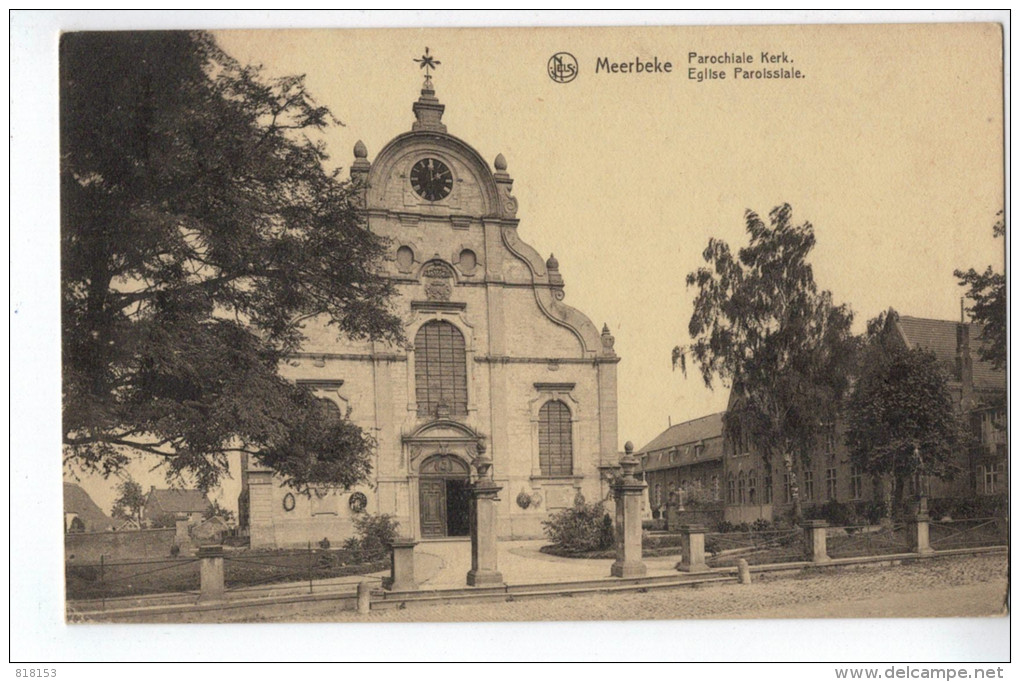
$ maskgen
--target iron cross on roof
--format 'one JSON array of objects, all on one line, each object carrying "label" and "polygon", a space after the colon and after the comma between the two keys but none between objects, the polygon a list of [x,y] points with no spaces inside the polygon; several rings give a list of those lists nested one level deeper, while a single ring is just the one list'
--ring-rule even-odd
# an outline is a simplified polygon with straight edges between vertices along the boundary
[{"label": "iron cross on roof", "polygon": [[442,63],[434,58],[434,56],[430,55],[429,48],[426,46],[424,55],[420,58],[412,60],[419,64],[421,69],[425,69],[426,74],[425,78],[426,84],[431,85],[431,70],[436,68]]}]

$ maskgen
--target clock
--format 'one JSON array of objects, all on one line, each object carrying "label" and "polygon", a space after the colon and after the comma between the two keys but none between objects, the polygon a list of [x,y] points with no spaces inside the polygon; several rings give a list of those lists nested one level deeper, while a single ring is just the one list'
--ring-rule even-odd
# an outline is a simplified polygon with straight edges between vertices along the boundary
[{"label": "clock", "polygon": [[451,170],[440,160],[432,158],[424,158],[415,163],[410,172],[410,180],[412,187],[418,195],[430,202],[442,200],[450,194],[453,186],[453,178]]}]

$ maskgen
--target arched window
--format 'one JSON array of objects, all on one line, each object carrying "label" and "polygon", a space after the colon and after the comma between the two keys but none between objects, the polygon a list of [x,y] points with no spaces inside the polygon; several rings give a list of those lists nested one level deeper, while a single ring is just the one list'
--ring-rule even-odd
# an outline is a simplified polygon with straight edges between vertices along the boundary
[{"label": "arched window", "polygon": [[317,402],[323,421],[330,424],[336,423],[343,420],[343,415],[338,405],[332,400],[324,398],[318,398]]},{"label": "arched window", "polygon": [[449,415],[462,416],[467,414],[467,369],[464,337],[454,325],[443,321],[434,321],[425,324],[417,332],[414,343],[415,359],[416,396],[419,416],[441,416],[444,411]]},{"label": "arched window", "polygon": [[741,471],[738,477],[738,501],[740,505],[746,504],[746,476],[745,472]]},{"label": "arched window", "polygon": [[573,474],[571,414],[566,404],[557,400],[552,400],[541,406],[539,414],[539,455],[541,476],[568,476]]}]

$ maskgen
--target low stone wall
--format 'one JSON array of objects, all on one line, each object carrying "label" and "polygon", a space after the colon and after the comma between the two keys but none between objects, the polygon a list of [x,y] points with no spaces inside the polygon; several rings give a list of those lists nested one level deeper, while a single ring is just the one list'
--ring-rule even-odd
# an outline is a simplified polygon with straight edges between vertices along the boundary
[{"label": "low stone wall", "polygon": [[162,559],[170,556],[176,533],[175,528],[130,531],[69,534],[65,535],[65,561],[77,563],[99,563],[101,555],[107,561],[115,561],[131,559]]}]

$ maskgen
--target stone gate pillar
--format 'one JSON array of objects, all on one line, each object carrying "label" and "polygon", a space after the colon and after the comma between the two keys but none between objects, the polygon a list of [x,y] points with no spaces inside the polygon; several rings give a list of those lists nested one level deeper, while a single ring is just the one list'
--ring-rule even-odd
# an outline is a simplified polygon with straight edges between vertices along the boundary
[{"label": "stone gate pillar", "polygon": [[680,525],[682,557],[678,567],[680,571],[691,572],[700,572],[710,570],[705,560],[705,542],[704,537],[707,529],[703,525],[697,524]]},{"label": "stone gate pillar", "polygon": [[612,485],[616,510],[615,536],[616,550],[616,560],[611,568],[611,576],[625,578],[646,576],[647,569],[642,560],[642,544],[641,501],[646,484],[634,477],[639,463],[633,456],[633,444],[628,441],[625,445],[625,455],[620,461],[622,473],[614,481]]},{"label": "stone gate pillar", "polygon": [[411,591],[419,589],[415,578],[414,555],[414,549],[418,542],[408,538],[396,538],[390,543],[391,561],[391,576],[383,581],[384,588],[394,591]]},{"label": "stone gate pillar", "polygon": [[467,585],[472,586],[503,585],[503,576],[497,569],[497,515],[498,493],[502,488],[494,483],[491,477],[492,462],[485,454],[484,444],[478,444],[478,455],[473,462],[478,473],[478,478],[471,487],[472,503],[470,514],[471,552],[472,566],[467,575]]},{"label": "stone gate pillar", "polygon": [[224,599],[225,591],[224,560],[224,551],[222,546],[201,546],[197,552],[200,559],[200,602],[220,601]]},{"label": "stone gate pillar", "polygon": [[827,553],[827,529],[829,525],[827,521],[823,520],[806,520],[803,522],[806,556],[807,560],[817,564],[823,563],[827,563],[831,560]]},{"label": "stone gate pillar", "polygon": [[910,548],[912,552],[920,554],[930,554],[934,551],[930,545],[929,536],[929,527],[930,517],[925,513],[918,513],[913,516],[908,525],[908,532]]}]

